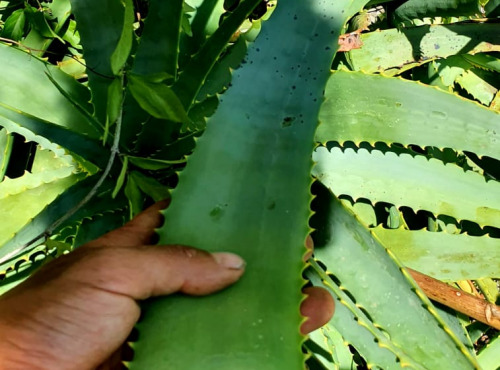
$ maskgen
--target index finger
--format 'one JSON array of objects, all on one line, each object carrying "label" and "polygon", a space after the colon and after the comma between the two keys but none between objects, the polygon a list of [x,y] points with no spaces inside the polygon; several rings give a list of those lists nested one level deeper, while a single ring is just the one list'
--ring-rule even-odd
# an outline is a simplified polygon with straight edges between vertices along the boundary
[{"label": "index finger", "polygon": [[135,246],[151,244],[155,233],[155,229],[161,226],[162,224],[163,217],[160,211],[168,207],[170,200],[164,200],[156,203],[145,210],[123,226],[107,233],[97,239],[85,244],[85,247],[115,247],[126,246],[131,247]]}]

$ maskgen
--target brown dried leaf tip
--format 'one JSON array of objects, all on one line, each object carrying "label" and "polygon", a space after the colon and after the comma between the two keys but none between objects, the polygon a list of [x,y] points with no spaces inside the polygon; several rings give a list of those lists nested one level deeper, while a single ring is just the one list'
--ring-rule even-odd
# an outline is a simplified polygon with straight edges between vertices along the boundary
[{"label": "brown dried leaf tip", "polygon": [[363,43],[360,38],[360,34],[361,30],[356,30],[356,31],[349,33],[344,34],[339,36],[339,40],[338,41],[339,47],[338,52],[345,52],[349,51],[353,49],[360,49],[363,44]]}]

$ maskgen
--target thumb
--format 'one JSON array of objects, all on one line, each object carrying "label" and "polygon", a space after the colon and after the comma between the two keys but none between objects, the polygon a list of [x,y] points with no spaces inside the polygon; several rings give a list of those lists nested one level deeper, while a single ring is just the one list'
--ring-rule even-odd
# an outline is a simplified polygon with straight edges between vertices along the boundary
[{"label": "thumb", "polygon": [[131,297],[136,300],[141,300],[154,296],[171,294],[177,292],[193,295],[204,295],[220,290],[237,281],[244,272],[245,263],[241,257],[231,253],[210,253],[194,248],[176,245],[171,246],[110,247],[101,249],[89,248],[82,248],[68,256],[77,259],[67,271],[72,280],[80,281],[100,289]]}]

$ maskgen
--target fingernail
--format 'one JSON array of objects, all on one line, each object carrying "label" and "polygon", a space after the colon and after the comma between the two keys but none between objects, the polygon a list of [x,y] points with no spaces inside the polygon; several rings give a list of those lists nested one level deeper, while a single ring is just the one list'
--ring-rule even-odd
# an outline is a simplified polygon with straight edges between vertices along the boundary
[{"label": "fingernail", "polygon": [[226,252],[218,252],[216,253],[212,253],[212,255],[218,264],[226,268],[231,269],[240,270],[244,268],[246,264],[244,260],[239,256],[235,254]]}]

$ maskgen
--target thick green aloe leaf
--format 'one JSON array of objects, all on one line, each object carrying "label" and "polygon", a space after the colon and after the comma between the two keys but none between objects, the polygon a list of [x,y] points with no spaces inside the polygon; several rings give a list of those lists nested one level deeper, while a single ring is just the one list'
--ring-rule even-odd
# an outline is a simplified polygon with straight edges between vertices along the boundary
[{"label": "thick green aloe leaf", "polygon": [[384,153],[374,150],[370,152],[362,148],[356,152],[351,149],[342,150],[334,147],[331,151],[324,147],[320,147],[315,150],[313,158],[317,163],[313,170],[314,175],[337,195],[349,195],[355,200],[361,198],[369,199],[374,204],[378,202],[387,202],[398,206],[410,206],[414,211],[427,210],[436,215],[447,215],[459,220],[470,220],[481,225],[500,226],[500,183],[493,181],[486,182],[483,176],[471,171],[464,172],[462,168],[451,164],[445,165],[440,161],[419,156],[413,157],[407,154],[398,155],[392,152]]},{"label": "thick green aloe leaf", "polygon": [[301,320],[299,310],[302,261],[305,239],[308,232],[309,194],[312,141],[323,90],[338,37],[348,14],[343,14],[346,3],[332,0],[322,2],[295,0],[281,3],[250,48],[246,64],[234,73],[232,86],[221,98],[219,109],[208,121],[206,133],[198,140],[198,146],[182,173],[170,207],[165,214],[165,225],[159,229],[160,242],[192,245],[211,251],[223,250],[239,253],[247,262],[246,273],[236,285],[214,296],[199,298],[180,296],[154,300],[144,305],[144,320],[138,324],[140,339],[134,344],[135,352],[132,368],[233,369],[301,369],[304,360],[300,350],[301,336],[298,329]]},{"label": "thick green aloe leaf", "polygon": [[[316,133],[316,140],[324,143],[328,141],[337,141],[342,144],[346,141],[374,143],[378,142],[399,143],[404,145],[413,144],[421,146],[434,146],[440,148],[452,148],[462,151],[470,151],[480,155],[485,155],[495,158],[500,158],[500,114],[478,104],[441,90],[418,83],[397,78],[369,75],[358,72],[336,71],[330,78],[325,91],[326,98],[320,113],[320,124]],[[465,138],[463,132],[468,132]]]},{"label": "thick green aloe leaf", "polygon": [[[83,86],[57,68],[42,61],[30,54],[0,43],[0,79],[2,83],[0,90],[0,103],[4,104],[26,113],[61,126],[73,131],[93,137],[98,137],[99,133],[82,113],[78,111],[50,81],[46,74],[48,72],[67,93],[83,107],[90,109],[88,102],[89,98],[88,89]],[[37,94],[31,93],[36,87]]]},{"label": "thick green aloe leaf", "polygon": [[442,17],[463,16],[480,14],[479,1],[477,0],[407,0],[394,11],[395,17],[404,20],[409,20],[427,17]]},{"label": "thick green aloe leaf", "polygon": [[386,229],[378,227],[370,230],[376,236],[385,247],[392,250],[404,265],[440,280],[458,281],[463,280],[474,280],[487,277],[500,278],[500,240],[485,236],[481,237],[471,236],[464,234],[449,234],[445,232],[430,232],[426,230],[412,231],[401,229]]},{"label": "thick green aloe leaf", "polygon": [[349,61],[353,69],[369,73],[387,71],[386,73],[399,73],[403,70],[426,62],[431,59],[443,58],[460,53],[468,53],[472,54],[491,51],[500,51],[500,35],[497,24],[475,23],[473,24],[459,24],[426,26],[398,29],[390,29],[361,34],[363,45],[360,49],[351,50]]},{"label": "thick green aloe leaf", "polygon": [[[72,185],[76,183],[82,176],[74,173],[75,169],[72,167],[64,167],[59,169],[33,174],[27,173],[22,177],[14,179],[10,179],[6,178],[0,185],[0,213],[6,215],[11,215],[0,224],[0,245],[4,244],[14,236],[23,226],[29,222],[59,195]],[[7,253],[3,248],[0,248],[1,254],[4,255]]]},{"label": "thick green aloe leaf", "polygon": [[[375,326],[386,333],[392,345],[404,352],[410,360],[400,359],[403,366],[416,363],[427,369],[436,369],[447,368],[451,362],[454,369],[469,369],[478,366],[469,351],[438,314],[430,302],[392,255],[385,250],[351,212],[346,209],[324,187],[320,187],[318,194],[319,201],[315,202],[317,208],[316,223],[323,225],[322,229],[317,231],[315,237],[315,258],[327,266],[327,272],[332,273],[340,282],[340,286],[349,292],[356,301],[356,307],[365,311]],[[346,338],[348,333],[341,332]]]},{"label": "thick green aloe leaf", "polygon": [[[1,260],[0,269],[5,269],[10,266],[12,260],[19,257],[19,252],[22,255],[32,250],[35,246],[26,246],[27,243],[33,242],[33,239],[43,234],[52,223],[76,206],[92,189],[100,175],[98,174],[78,181],[75,185],[68,187],[67,190],[57,197],[32,219],[9,240],[1,247],[2,256]],[[105,181],[98,191],[94,198],[78,211],[54,232],[56,233],[68,225],[75,223],[79,225],[83,219],[91,218],[96,214],[103,213],[111,209],[120,209],[126,207],[126,202],[124,198],[119,196],[114,200],[110,200],[109,196],[115,184],[111,181]],[[25,251],[18,250],[25,245],[26,247]],[[106,202],[101,200],[108,195]],[[4,258],[6,254],[10,255],[8,259]]]},{"label": "thick green aloe leaf", "polygon": [[150,2],[148,15],[145,21],[144,29],[141,35],[140,41],[134,61],[133,73],[137,74],[146,75],[162,72],[165,72],[175,78],[177,71],[177,67],[179,47],[179,41],[181,30],[181,22],[183,5],[184,1],[180,0],[152,0]]}]

